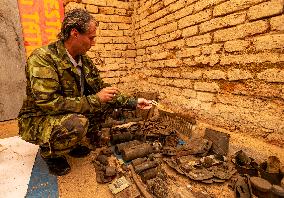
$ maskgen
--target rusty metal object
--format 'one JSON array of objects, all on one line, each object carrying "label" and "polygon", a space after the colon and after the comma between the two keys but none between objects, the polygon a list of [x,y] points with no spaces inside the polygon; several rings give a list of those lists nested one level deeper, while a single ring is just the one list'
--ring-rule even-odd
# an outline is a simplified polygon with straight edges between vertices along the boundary
[{"label": "rusty metal object", "polygon": [[98,155],[96,159],[96,161],[97,161],[102,164],[104,165],[108,165],[108,159],[106,155]]},{"label": "rusty metal object", "polygon": [[260,198],[265,198],[269,197],[270,191],[272,187],[272,185],[266,180],[259,177],[252,177],[251,176],[250,181],[252,188],[252,190],[253,194]]},{"label": "rusty metal object", "polygon": [[210,129],[206,128],[205,133],[205,134],[204,138],[209,140],[212,141],[212,151],[216,154],[222,155],[226,156],[228,152],[229,148],[229,139],[230,135],[225,133]]},{"label": "rusty metal object", "polygon": [[145,162],[140,164],[134,167],[136,173],[138,174],[145,170],[156,167],[159,165],[158,161],[147,161]]},{"label": "rusty metal object", "polygon": [[134,182],[143,196],[146,198],[153,198],[153,197],[145,188],[143,183],[141,182],[140,181],[136,174],[132,165],[130,165],[131,175],[134,181]]},{"label": "rusty metal object", "polygon": [[146,183],[147,180],[154,178],[158,175],[158,168],[152,168],[148,169],[144,171],[139,174],[143,182]]},{"label": "rusty metal object", "polygon": [[122,150],[122,158],[126,161],[132,160],[137,158],[144,157],[153,152],[153,148],[150,144],[144,143],[130,148],[126,148]]},{"label": "rusty metal object", "polygon": [[118,144],[115,146],[115,151],[117,154],[121,154],[121,151],[126,148],[131,148],[129,147],[135,146],[141,144],[141,142],[137,140],[133,140],[133,141],[126,142]]},{"label": "rusty metal object", "polygon": [[280,169],[280,165],[281,165],[279,158],[275,156],[269,156],[267,162],[267,166],[266,171],[269,173],[279,173]]},{"label": "rusty metal object", "polygon": [[111,138],[111,142],[114,144],[125,142],[133,140],[134,137],[132,133],[128,132],[122,132],[124,133],[120,133],[112,134]]},{"label": "rusty metal object", "polygon": [[169,191],[167,183],[165,181],[158,177],[155,177],[155,178],[148,180],[147,181],[147,188],[155,197],[160,198],[167,198],[169,194]]},{"label": "rusty metal object", "polygon": [[264,162],[260,164],[259,169],[259,170],[261,177],[267,180],[272,184],[279,185],[281,181],[282,177],[282,176],[279,170],[278,173],[271,173],[267,172],[267,162]]},{"label": "rusty metal object", "polygon": [[131,162],[134,167],[140,164],[141,164],[147,160],[147,158],[145,157],[143,158],[138,158],[131,161],[133,162]]}]

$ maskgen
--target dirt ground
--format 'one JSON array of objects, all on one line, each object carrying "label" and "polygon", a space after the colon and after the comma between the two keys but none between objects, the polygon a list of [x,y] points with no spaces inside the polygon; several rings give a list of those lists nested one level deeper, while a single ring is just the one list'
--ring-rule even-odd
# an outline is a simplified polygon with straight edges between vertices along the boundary
[{"label": "dirt ground", "polygon": [[[93,151],[88,157],[80,159],[74,158],[68,158],[68,159],[72,168],[72,172],[65,176],[58,177],[58,182],[60,194],[60,197],[65,198],[76,198],[93,197],[108,198],[113,196],[108,188],[108,184],[98,184],[96,181],[95,169],[92,163],[96,156],[98,151]],[[231,134],[230,135],[230,140],[229,155],[233,154],[237,151],[241,149],[246,152],[249,156],[253,156],[256,160],[261,161],[265,160],[268,156],[273,155],[277,156],[284,165],[284,149],[261,141],[257,139],[249,137],[244,134],[233,133],[216,128],[214,129],[217,130]],[[179,190],[183,189],[188,192],[192,190],[206,193],[217,198],[225,198],[234,197],[233,191],[228,188],[228,182],[220,184],[202,184],[191,180],[183,176],[179,175],[173,170],[166,165],[163,166],[169,176],[172,190]],[[13,121],[0,122],[0,138],[5,138],[17,135],[18,133],[17,120],[11,120]],[[199,127],[194,131],[197,135],[208,125],[199,123]],[[189,192],[189,197],[191,197]]]}]

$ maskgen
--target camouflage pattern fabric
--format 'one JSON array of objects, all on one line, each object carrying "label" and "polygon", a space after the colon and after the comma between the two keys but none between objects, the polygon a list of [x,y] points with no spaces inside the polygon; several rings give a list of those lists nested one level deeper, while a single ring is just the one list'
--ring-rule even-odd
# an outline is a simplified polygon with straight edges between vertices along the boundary
[{"label": "camouflage pattern fabric", "polygon": [[[81,55],[82,67],[82,71],[84,79],[84,92],[82,96],[80,93],[80,77],[76,69],[71,62],[61,41],[57,41],[47,46],[42,47],[35,50],[28,59],[26,69],[27,85],[26,92],[27,96],[20,111],[18,118],[19,124],[19,135],[25,140],[32,143],[42,145],[53,145],[52,138],[51,138],[56,126],[60,126],[66,119],[69,120],[73,116],[78,117],[83,116],[88,120],[87,132],[84,127],[84,131],[78,133],[85,135],[88,131],[93,132],[99,128],[104,119],[104,115],[108,110],[119,107],[131,108],[135,108],[137,103],[136,99],[120,94],[110,102],[106,103],[101,103],[99,99],[95,94],[105,87],[110,86],[102,81],[99,75],[99,71],[95,66],[90,58],[86,55]],[[63,131],[69,130],[66,126]],[[80,142],[80,137],[77,137],[77,141]]]}]

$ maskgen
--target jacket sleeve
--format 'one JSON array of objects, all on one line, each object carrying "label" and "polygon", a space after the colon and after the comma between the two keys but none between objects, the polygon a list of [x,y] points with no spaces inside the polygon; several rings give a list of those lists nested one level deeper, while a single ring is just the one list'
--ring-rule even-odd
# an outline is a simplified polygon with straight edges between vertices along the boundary
[{"label": "jacket sleeve", "polygon": [[[127,96],[120,93],[111,101],[107,103],[105,108],[109,108],[109,105],[114,108],[119,108],[119,107],[131,109],[135,109],[137,105],[137,100],[136,98]],[[94,76],[97,81],[95,84],[100,86],[100,89],[111,86],[113,85],[104,82],[101,78],[99,74],[99,72],[97,68],[88,56],[87,59],[89,63],[94,70],[93,72]]]},{"label": "jacket sleeve", "polygon": [[77,97],[64,97],[61,93],[61,87],[58,75],[57,70],[54,66],[54,62],[48,54],[36,51],[29,58],[27,64],[27,76],[30,81],[32,93],[35,100],[36,105],[49,114],[54,114],[70,112],[83,113],[93,112],[97,111],[101,108],[101,104],[99,98],[95,94],[87,96]]}]

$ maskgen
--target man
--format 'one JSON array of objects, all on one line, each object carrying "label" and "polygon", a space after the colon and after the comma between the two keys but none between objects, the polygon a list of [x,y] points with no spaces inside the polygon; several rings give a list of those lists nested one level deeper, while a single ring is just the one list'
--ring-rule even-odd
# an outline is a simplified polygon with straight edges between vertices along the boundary
[{"label": "man", "polygon": [[27,96],[18,117],[19,125],[19,135],[25,140],[32,143],[40,145],[40,149],[41,155],[46,162],[48,166],[50,173],[57,175],[63,175],[68,173],[71,169],[65,157],[66,154],[76,157],[83,157],[90,153],[90,149],[84,145],[85,139],[90,138],[95,141],[98,136],[97,134],[104,119],[104,115],[107,109],[121,107],[147,109],[151,108],[151,104],[148,100],[141,98],[136,99],[124,96],[119,93],[118,89],[103,82],[99,75],[99,72],[89,57],[85,54],[91,47],[94,43],[96,33],[97,23],[93,17],[86,11],[81,9],[76,9],[67,13],[64,19],[58,41],[35,50],[28,59],[26,68],[27,86],[26,90]]}]

